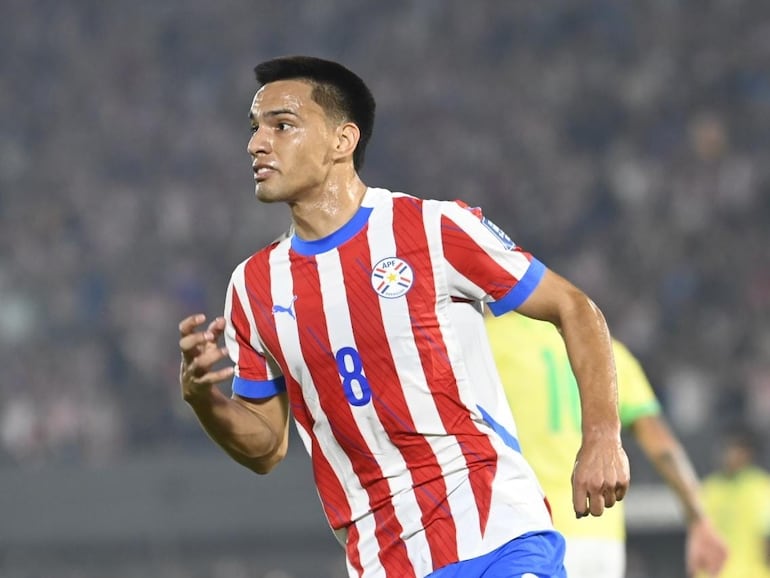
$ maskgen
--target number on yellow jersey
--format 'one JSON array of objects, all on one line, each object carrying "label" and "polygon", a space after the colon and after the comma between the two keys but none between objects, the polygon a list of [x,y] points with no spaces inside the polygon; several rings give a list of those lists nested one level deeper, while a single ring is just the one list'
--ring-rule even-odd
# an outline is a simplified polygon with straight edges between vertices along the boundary
[{"label": "number on yellow jersey", "polygon": [[546,369],[548,383],[549,429],[555,433],[563,432],[567,427],[574,431],[580,431],[581,423],[579,393],[576,380],[572,371],[568,358],[564,356],[557,356],[552,349],[543,349],[540,353]]}]

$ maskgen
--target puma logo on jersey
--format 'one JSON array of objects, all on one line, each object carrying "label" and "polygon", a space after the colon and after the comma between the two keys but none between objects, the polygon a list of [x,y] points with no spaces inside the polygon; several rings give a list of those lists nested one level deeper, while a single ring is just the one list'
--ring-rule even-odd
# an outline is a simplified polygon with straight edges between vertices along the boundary
[{"label": "puma logo on jersey", "polygon": [[294,295],[289,305],[285,307],[279,304],[275,304],[272,308],[272,312],[274,315],[278,313],[287,313],[292,319],[296,320],[294,309],[294,303],[297,299],[297,295]]}]

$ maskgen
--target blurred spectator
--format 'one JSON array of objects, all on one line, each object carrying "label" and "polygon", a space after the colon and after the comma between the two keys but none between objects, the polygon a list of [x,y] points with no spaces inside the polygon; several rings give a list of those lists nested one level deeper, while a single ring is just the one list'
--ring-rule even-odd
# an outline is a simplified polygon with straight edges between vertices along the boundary
[{"label": "blurred spectator", "polygon": [[755,463],[759,443],[755,434],[744,427],[731,430],[722,441],[719,456],[719,469],[704,480],[703,488],[704,506],[728,544],[729,556],[719,578],[766,578],[770,577],[770,474]]}]

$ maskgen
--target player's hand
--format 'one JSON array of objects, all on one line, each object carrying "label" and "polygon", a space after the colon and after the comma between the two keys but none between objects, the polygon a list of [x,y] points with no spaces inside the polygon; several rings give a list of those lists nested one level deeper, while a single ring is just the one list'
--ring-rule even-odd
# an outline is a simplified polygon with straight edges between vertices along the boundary
[{"label": "player's hand", "polygon": [[232,366],[214,370],[213,366],[227,357],[227,349],[219,346],[218,342],[225,329],[225,320],[221,317],[214,319],[205,330],[199,330],[198,326],[205,322],[206,318],[201,313],[187,317],[179,323],[180,336],[179,345],[182,355],[179,379],[183,398],[188,401],[200,393],[208,391],[216,384],[232,377],[234,370]]},{"label": "player's hand", "polygon": [[612,507],[616,502],[623,499],[629,487],[630,479],[629,462],[618,435],[613,433],[598,434],[584,435],[582,446],[578,453],[572,476],[574,510],[578,518],[589,515],[600,516],[606,508]]},{"label": "player's hand", "polygon": [[716,577],[721,571],[727,559],[728,551],[726,544],[711,524],[707,518],[701,518],[692,522],[688,528],[686,547],[686,559],[688,576],[692,576],[698,572],[702,572],[711,577]]}]

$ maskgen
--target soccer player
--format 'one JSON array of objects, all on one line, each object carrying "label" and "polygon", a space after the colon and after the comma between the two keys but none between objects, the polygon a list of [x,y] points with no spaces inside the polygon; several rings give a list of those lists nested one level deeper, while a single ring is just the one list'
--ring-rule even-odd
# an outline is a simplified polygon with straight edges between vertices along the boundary
[{"label": "soccer player", "polygon": [[716,526],[726,538],[730,552],[727,562],[718,578],[770,578],[770,475],[755,463],[757,440],[755,434],[744,428],[739,428],[727,434],[721,453],[721,469],[705,478],[703,486],[703,497],[706,511],[713,517]]},{"label": "soccer player", "polygon": [[[555,527],[565,536],[567,542],[565,564],[570,578],[622,578],[625,574],[625,528],[622,504],[600,518],[578,519],[572,513],[572,491],[569,480],[574,464],[574,453],[581,443],[581,423],[579,393],[562,338],[552,325],[515,314],[498,318],[488,316],[486,325],[493,354],[516,422],[518,435],[524,455],[533,468],[551,505]],[[715,577],[727,556],[725,545],[705,513],[699,495],[699,482],[686,454],[660,414],[660,406],[640,365],[624,345],[613,339],[613,346],[617,372],[619,411],[622,425],[630,429],[644,453],[679,499],[687,522],[686,564],[689,574],[701,570]]]},{"label": "soccer player", "polygon": [[[249,116],[253,132],[248,144],[259,201],[287,203],[292,217],[291,233],[264,247],[234,269],[227,292],[224,316],[205,325],[202,313],[180,322],[180,390],[209,436],[236,461],[258,473],[269,473],[287,453],[289,408],[312,461],[315,481],[327,519],[345,548],[349,575],[361,577],[563,578],[563,537],[554,531],[543,494],[514,437],[514,424],[490,354],[476,355],[464,346],[469,337],[484,339],[484,322],[478,303],[487,302],[498,313],[514,310],[556,324],[563,332],[581,390],[584,436],[574,477],[574,509],[579,515],[598,515],[624,497],[629,483],[628,461],[621,444],[614,366],[608,331],[602,313],[585,294],[516,245],[478,211],[458,202],[426,200],[365,185],[358,175],[373,125],[375,102],[360,77],[337,63],[308,57],[287,57],[264,62],[256,67],[258,85]],[[473,323],[456,324],[456,306],[475,315]],[[232,377],[232,397],[225,396],[215,384]],[[236,367],[220,369],[215,365],[229,355]],[[226,349],[218,340],[224,333]]]}]

